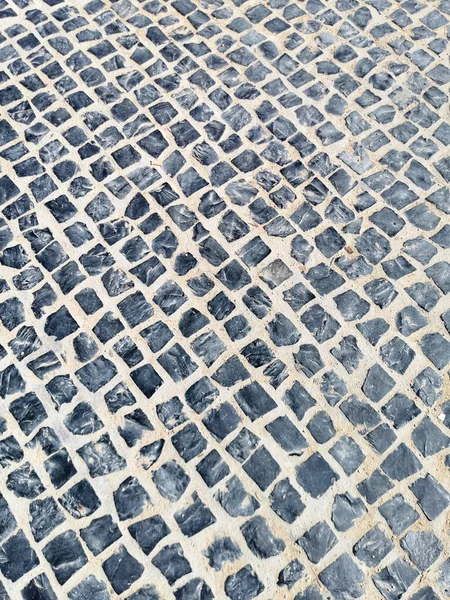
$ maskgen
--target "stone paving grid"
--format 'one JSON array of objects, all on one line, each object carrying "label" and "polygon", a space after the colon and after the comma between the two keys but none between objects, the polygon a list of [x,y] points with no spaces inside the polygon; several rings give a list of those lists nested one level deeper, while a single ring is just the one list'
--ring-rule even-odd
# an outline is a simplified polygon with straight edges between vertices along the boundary
[{"label": "stone paving grid", "polygon": [[128,1],[0,0],[0,328],[0,467],[0,598],[53,599],[208,600],[212,598],[321,600],[350,598],[432,600],[450,596],[450,561],[448,557],[450,408],[448,370],[450,359],[450,228],[449,1],[329,0]]}]

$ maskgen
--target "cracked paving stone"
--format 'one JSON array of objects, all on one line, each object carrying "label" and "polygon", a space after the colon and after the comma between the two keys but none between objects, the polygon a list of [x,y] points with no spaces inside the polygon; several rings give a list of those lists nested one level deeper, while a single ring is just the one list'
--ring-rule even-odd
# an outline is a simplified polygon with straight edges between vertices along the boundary
[{"label": "cracked paving stone", "polygon": [[418,575],[418,571],[408,564],[405,560],[399,558],[383,569],[372,578],[375,585],[386,600],[391,600],[404,594],[416,579]]},{"label": "cracked paving stone", "polygon": [[447,507],[450,503],[450,495],[445,488],[436,481],[433,476],[427,474],[427,475],[414,481],[409,487],[417,499],[419,506],[429,520],[433,520],[439,516]]}]

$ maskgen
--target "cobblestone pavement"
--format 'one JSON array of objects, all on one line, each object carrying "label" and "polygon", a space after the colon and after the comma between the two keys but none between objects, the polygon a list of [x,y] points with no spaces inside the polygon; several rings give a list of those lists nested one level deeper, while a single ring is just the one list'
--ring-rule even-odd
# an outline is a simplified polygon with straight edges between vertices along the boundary
[{"label": "cobblestone pavement", "polygon": [[449,69],[450,0],[90,0],[0,0],[0,598],[15,600],[171,600],[352,600],[439,600],[450,596],[449,530],[450,526],[450,157]]}]

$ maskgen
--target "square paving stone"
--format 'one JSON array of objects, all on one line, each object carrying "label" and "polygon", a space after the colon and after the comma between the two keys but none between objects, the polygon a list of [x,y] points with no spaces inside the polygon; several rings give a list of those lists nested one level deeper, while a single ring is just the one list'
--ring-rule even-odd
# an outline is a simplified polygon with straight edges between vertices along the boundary
[{"label": "square paving stone", "polygon": [[96,556],[102,552],[118,539],[122,536],[117,526],[109,515],[97,519],[93,519],[88,526],[80,530],[80,535],[83,540],[91,552]]},{"label": "square paving stone", "polygon": [[40,562],[34,550],[30,545],[23,530],[8,539],[1,547],[0,551],[1,563],[0,569],[4,577],[13,582],[15,582],[39,564]]},{"label": "square paving stone", "polygon": [[336,597],[344,597],[349,594],[350,597],[357,598],[363,595],[362,584],[364,580],[363,573],[348,554],[343,554],[329,566],[319,574],[319,579],[332,594]]},{"label": "square paving stone", "polygon": [[181,545],[178,543],[163,547],[152,560],[152,562],[157,569],[159,569],[162,574],[167,580],[170,585],[172,585],[180,578],[192,571],[189,562],[186,560]]},{"label": "square paving stone", "polygon": [[264,585],[258,576],[250,565],[247,565],[235,573],[227,577],[225,584],[225,594],[232,600],[238,600],[245,597],[251,600],[261,594],[265,590]]},{"label": "square paving stone", "polygon": [[335,443],[329,451],[331,455],[341,466],[348,477],[357,470],[365,460],[365,455],[356,442],[350,436],[343,436]]},{"label": "square paving stone", "polygon": [[396,597],[403,595],[416,579],[418,575],[418,571],[409,565],[407,562],[399,558],[392,563],[384,568],[378,573],[372,577],[374,584],[384,597],[388,600],[392,600]]},{"label": "square paving stone", "polygon": [[443,550],[443,546],[440,540],[430,531],[410,531],[402,538],[401,543],[402,547],[407,553],[410,559],[419,570],[424,571],[428,569],[439,557]]},{"label": "square paving stone", "polygon": [[286,522],[290,524],[294,522],[302,513],[306,507],[302,500],[300,495],[296,489],[291,484],[287,478],[277,483],[273,489],[270,497],[271,503],[271,507],[276,514]]},{"label": "square paving stone", "polygon": [[62,585],[69,579],[88,562],[88,560],[80,542],[74,531],[69,531],[62,533],[54,538],[44,547],[43,552],[44,556],[50,564],[59,583]]},{"label": "square paving stone", "polygon": [[131,535],[136,541],[142,550],[146,555],[150,554],[160,541],[170,533],[170,530],[163,519],[158,515],[144,520],[145,521],[139,521],[129,526],[128,529]]},{"label": "square paving stone", "polygon": [[339,475],[336,474],[325,460],[319,453],[315,453],[296,468],[296,477],[298,482],[306,492],[308,492],[313,498],[317,498],[321,496],[339,479]]},{"label": "square paving stone", "polygon": [[303,534],[303,535],[297,542],[303,549],[307,555],[310,561],[316,564],[337,544],[337,538],[329,526],[324,520],[316,524]]},{"label": "square paving stone", "polygon": [[377,566],[394,548],[394,545],[378,526],[375,526],[360,539],[354,547],[353,552],[358,559],[363,562],[369,567]]},{"label": "square paving stone", "polygon": [[120,594],[127,590],[131,585],[141,577],[144,571],[144,566],[121,545],[117,552],[103,562],[102,567],[112,587],[117,594]]},{"label": "square paving stone", "polygon": [[280,473],[280,468],[277,462],[273,458],[269,452],[265,447],[261,447],[254,452],[244,464],[243,467],[246,472],[264,492],[269,486]]},{"label": "square paving stone", "polygon": [[428,519],[433,520],[439,516],[447,507],[450,503],[450,495],[444,487],[439,484],[433,476],[427,474],[427,475],[414,481],[410,486],[410,488],[416,497],[420,507],[427,517]]}]

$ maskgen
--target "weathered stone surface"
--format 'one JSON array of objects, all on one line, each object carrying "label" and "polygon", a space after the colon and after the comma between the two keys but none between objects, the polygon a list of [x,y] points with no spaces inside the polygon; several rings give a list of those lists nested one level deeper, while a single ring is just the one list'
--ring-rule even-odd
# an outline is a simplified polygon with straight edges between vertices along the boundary
[{"label": "weathered stone surface", "polygon": [[409,531],[401,540],[402,547],[405,549],[414,565],[422,571],[426,570],[437,560],[443,549],[443,546],[439,539],[430,531],[417,532],[415,531]]},{"label": "weathered stone surface", "polygon": [[392,498],[380,506],[379,511],[386,520],[393,533],[397,535],[402,533],[405,529],[414,523],[419,517],[419,513],[410,505],[406,502],[401,494],[397,494]]},{"label": "weathered stone surface", "polygon": [[396,450],[393,451],[382,463],[382,468],[391,479],[400,481],[416,473],[421,467],[421,463],[404,443],[401,443]]},{"label": "weathered stone surface", "polygon": [[372,578],[375,585],[382,595],[389,600],[392,598],[402,596],[412,584],[418,576],[418,572],[404,560],[399,558],[383,569]]},{"label": "weathered stone surface", "polygon": [[146,1],[3,0],[0,4],[0,356],[0,465],[5,479],[0,502],[0,598],[95,600],[123,597],[129,600],[293,599],[433,600],[450,592],[445,530],[449,509],[450,367],[450,236],[449,3],[335,0],[232,2]]},{"label": "weathered stone surface", "polygon": [[242,533],[247,544],[251,551],[259,558],[267,558],[280,554],[285,548],[285,543],[281,539],[274,537],[267,524],[264,518],[260,516],[256,516],[244,523],[241,528]]},{"label": "weathered stone surface", "polygon": [[304,550],[307,555],[309,560],[315,564],[319,562],[337,543],[337,539],[333,532],[327,523],[323,521],[316,524],[306,532],[303,535],[297,542]]},{"label": "weathered stone surface", "polygon": [[353,552],[358,559],[365,563],[368,567],[372,567],[376,566],[393,550],[394,546],[391,541],[378,526],[375,526],[362,537],[353,548]]},{"label": "weathered stone surface", "polygon": [[427,474],[425,477],[417,479],[410,487],[417,499],[420,507],[427,517],[428,519],[433,520],[439,516],[448,506],[450,503],[450,495],[445,488],[436,481],[431,475]]},{"label": "weathered stone surface", "polygon": [[144,571],[143,565],[132,556],[122,544],[115,553],[103,562],[102,567],[112,587],[117,594],[120,594],[129,588],[133,583],[139,579]]},{"label": "weathered stone surface", "polygon": [[285,585],[289,591],[301,577],[304,569],[303,565],[296,559],[294,559],[284,568],[280,571],[277,584],[281,587]]},{"label": "weathered stone surface", "polygon": [[298,467],[296,471],[297,482],[313,497],[316,498],[322,495],[339,479],[339,475],[335,473],[329,465],[319,453],[315,453]]},{"label": "weathered stone surface", "polygon": [[54,572],[56,578],[60,584],[64,584],[69,579],[88,562],[86,555],[74,531],[69,531],[62,533],[54,538],[44,547],[43,552],[44,556],[51,566]]},{"label": "weathered stone surface", "polygon": [[365,507],[361,499],[354,497],[348,493],[344,494],[337,494],[335,497],[332,508],[332,513],[331,517],[335,528],[339,531],[346,531],[352,527],[353,527],[355,520],[363,516],[367,509]]},{"label": "weathered stone surface", "polygon": [[[162,574],[167,580],[170,585],[176,582],[178,579],[191,572],[191,568],[183,553],[182,547],[178,544],[174,544],[172,545],[166,546],[160,550],[152,560],[152,562],[156,568],[160,570]],[[142,564],[138,571],[143,572]]]},{"label": "weathered stone surface", "polygon": [[227,578],[225,582],[225,594],[232,600],[237,600],[240,598],[249,598],[250,600],[258,596],[264,590],[264,586],[249,564]]},{"label": "weathered stone surface", "polygon": [[352,598],[357,598],[361,597],[363,593],[362,586],[364,579],[363,573],[348,554],[343,554],[330,565],[320,573],[319,577],[321,581],[334,597],[339,598],[345,598],[345,596]]},{"label": "weathered stone surface", "polygon": [[12,582],[16,581],[39,564],[39,559],[34,550],[30,545],[23,530],[11,537],[1,546],[0,563],[0,569],[4,577]]}]

